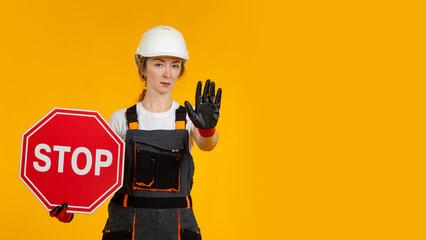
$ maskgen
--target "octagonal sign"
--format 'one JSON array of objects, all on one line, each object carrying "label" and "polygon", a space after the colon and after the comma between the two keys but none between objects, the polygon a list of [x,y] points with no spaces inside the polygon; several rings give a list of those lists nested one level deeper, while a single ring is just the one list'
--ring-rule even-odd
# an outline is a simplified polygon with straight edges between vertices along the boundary
[{"label": "octagonal sign", "polygon": [[21,179],[48,211],[67,201],[69,212],[91,214],[104,202],[122,186],[123,182],[124,142],[109,126],[98,112],[85,110],[54,108],[38,122],[25,132],[22,137],[20,171],[19,175]]}]

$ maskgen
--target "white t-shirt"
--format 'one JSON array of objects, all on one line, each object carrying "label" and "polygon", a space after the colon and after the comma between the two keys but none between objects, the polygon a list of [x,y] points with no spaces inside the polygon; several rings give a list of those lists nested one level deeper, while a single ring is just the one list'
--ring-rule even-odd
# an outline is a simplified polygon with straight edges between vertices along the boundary
[{"label": "white t-shirt", "polygon": [[[138,117],[138,128],[142,130],[175,130],[175,112],[180,106],[177,102],[173,101],[171,108],[165,112],[160,113],[156,113],[146,110],[139,101],[136,105],[136,109]],[[126,109],[122,109],[113,113],[108,122],[112,129],[124,140],[125,140],[127,130],[128,130],[126,115]],[[193,131],[193,124],[187,114],[186,118],[187,122],[186,124],[186,128],[189,132],[189,150],[191,151],[193,146],[194,138],[192,133]]]}]

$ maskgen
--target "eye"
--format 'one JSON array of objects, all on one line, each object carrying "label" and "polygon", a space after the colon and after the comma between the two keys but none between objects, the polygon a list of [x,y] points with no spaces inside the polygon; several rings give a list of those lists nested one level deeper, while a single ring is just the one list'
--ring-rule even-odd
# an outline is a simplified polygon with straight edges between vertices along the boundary
[{"label": "eye", "polygon": [[155,66],[157,67],[161,67],[163,65],[160,63],[156,63]]},{"label": "eye", "polygon": [[173,65],[172,67],[176,69],[179,69],[180,67],[180,65]]}]

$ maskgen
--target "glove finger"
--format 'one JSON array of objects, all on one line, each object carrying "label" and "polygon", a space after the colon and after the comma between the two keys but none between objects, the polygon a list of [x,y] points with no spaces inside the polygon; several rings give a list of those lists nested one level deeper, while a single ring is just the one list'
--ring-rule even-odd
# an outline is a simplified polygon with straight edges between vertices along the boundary
[{"label": "glove finger", "polygon": [[59,213],[57,212],[58,210],[61,206],[59,206],[55,207],[52,211],[51,209],[50,214],[51,217],[54,217]]},{"label": "glove finger", "polygon": [[215,99],[215,104],[217,107],[219,111],[221,104],[222,90],[220,87],[217,92],[216,101]]},{"label": "glove finger", "polygon": [[74,214],[71,214],[71,217],[68,222],[71,222],[73,220],[74,216]]},{"label": "glove finger", "polygon": [[200,80],[197,85],[196,92],[195,106],[196,112],[199,108],[201,103],[201,93],[202,83]]},{"label": "glove finger", "polygon": [[210,86],[210,82],[209,78],[206,82],[205,87],[204,85],[204,90],[203,94],[202,99],[204,103],[208,103],[208,97]]},{"label": "glove finger", "polygon": [[215,84],[214,80],[211,84],[210,89],[209,99],[209,103],[214,103],[215,95]]},{"label": "glove finger", "polygon": [[74,214],[72,213],[67,213],[64,217],[64,218],[58,220],[64,223],[68,223],[71,222],[72,218],[73,220]]},{"label": "glove finger", "polygon": [[196,117],[196,114],[191,104],[187,101],[185,101],[185,107],[189,117],[190,118],[193,123]]},{"label": "glove finger", "polygon": [[56,217],[57,218],[61,221],[63,219],[64,219],[67,213],[66,209],[62,211],[57,214]]},{"label": "glove finger", "polygon": [[67,203],[63,203],[59,209],[58,208],[57,213],[56,215],[58,219],[61,218],[63,218],[67,213],[67,209],[68,205]]}]

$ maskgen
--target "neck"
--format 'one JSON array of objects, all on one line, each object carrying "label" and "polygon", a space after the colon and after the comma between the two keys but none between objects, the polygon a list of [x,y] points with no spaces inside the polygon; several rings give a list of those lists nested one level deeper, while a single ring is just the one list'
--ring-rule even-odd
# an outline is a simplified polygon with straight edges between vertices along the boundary
[{"label": "neck", "polygon": [[163,94],[165,95],[158,94],[152,93],[154,92],[147,91],[145,96],[143,100],[142,99],[142,104],[145,109],[151,112],[164,112],[170,109],[171,106],[173,101],[171,94]]}]

